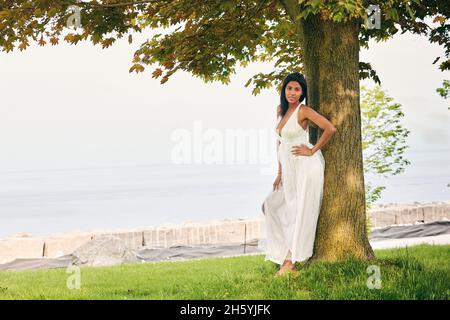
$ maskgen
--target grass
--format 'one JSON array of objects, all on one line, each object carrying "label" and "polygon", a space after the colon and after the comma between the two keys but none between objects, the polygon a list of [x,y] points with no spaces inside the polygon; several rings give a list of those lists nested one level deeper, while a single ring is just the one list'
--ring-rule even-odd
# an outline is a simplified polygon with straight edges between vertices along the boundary
[{"label": "grass", "polygon": [[[450,245],[430,245],[424,244],[401,249],[375,250],[377,261],[365,262],[350,260],[339,262],[296,263],[299,271],[296,275],[286,275],[280,278],[274,277],[279,265],[265,260],[263,255],[170,262],[130,264],[108,267],[80,267],[80,289],[68,289],[66,283],[73,274],[67,273],[65,269],[22,271],[0,271],[0,299],[189,299],[243,299],[265,299],[270,300],[277,299],[448,299],[450,294]],[[381,289],[368,289],[367,279],[372,275],[366,272],[369,265],[377,265],[380,271]]]}]

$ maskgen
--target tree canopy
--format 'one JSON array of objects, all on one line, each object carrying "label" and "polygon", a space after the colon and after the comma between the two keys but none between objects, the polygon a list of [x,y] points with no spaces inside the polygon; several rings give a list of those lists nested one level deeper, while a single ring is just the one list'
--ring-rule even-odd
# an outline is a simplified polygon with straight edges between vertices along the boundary
[{"label": "tree canopy", "polygon": [[[409,32],[427,36],[430,43],[437,43],[445,48],[445,57],[436,57],[433,63],[439,62],[439,67],[442,71],[450,69],[450,46],[449,31],[450,1],[441,0],[412,0],[364,1],[360,0],[332,1],[308,0],[146,0],[142,1],[112,0],[83,2],[72,0],[0,0],[0,48],[4,51],[25,50],[33,40],[42,46],[47,44],[56,45],[62,41],[74,44],[86,40],[107,49],[118,39],[128,35],[128,41],[132,43],[132,32],[143,32],[148,28],[172,28],[168,33],[155,35],[143,43],[135,52],[130,72],[143,72],[147,65],[155,65],[151,75],[164,83],[178,70],[184,70],[206,81],[218,81],[228,83],[238,64],[245,67],[249,62],[262,61],[274,61],[275,69],[269,73],[257,73],[245,85],[253,84],[253,93],[258,94],[261,89],[279,85],[281,79],[292,70],[301,68],[303,55],[301,21],[311,15],[319,15],[324,19],[343,21],[350,19],[359,19],[361,23],[359,38],[360,46],[368,48],[369,39],[385,41],[397,33]],[[381,13],[381,29],[371,29],[365,24],[369,4],[378,5]],[[359,62],[360,78],[370,78],[380,84],[379,78],[368,62]],[[80,24],[78,28],[68,28],[68,20],[74,15],[73,4],[79,7]]]}]

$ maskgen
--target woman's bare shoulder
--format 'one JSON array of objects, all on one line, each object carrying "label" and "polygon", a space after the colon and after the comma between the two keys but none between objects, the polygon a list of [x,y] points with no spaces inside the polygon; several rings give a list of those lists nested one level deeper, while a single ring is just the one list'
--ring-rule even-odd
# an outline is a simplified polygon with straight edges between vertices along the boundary
[{"label": "woman's bare shoulder", "polygon": [[301,115],[306,115],[306,113],[310,112],[312,112],[310,111],[315,109],[309,105],[303,104],[303,102],[300,106],[302,107],[299,109],[299,113],[303,114]]},{"label": "woman's bare shoulder", "polygon": [[306,120],[308,120],[308,124],[311,126],[318,128],[318,126],[313,122],[309,120],[307,113],[305,113],[305,111],[314,110],[311,106],[305,104],[301,104],[301,108],[299,111],[298,117],[300,122],[302,122]]},{"label": "woman's bare shoulder", "polygon": [[304,108],[312,108],[310,106],[304,103],[301,103],[301,107]]}]

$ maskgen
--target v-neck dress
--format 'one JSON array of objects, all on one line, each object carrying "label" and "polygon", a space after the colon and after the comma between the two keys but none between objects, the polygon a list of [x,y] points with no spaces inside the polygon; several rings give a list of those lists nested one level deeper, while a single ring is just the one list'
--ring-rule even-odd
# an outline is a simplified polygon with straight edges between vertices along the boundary
[{"label": "v-neck dress", "polygon": [[290,258],[293,263],[304,261],[312,257],[318,219],[323,196],[323,191],[325,163],[321,150],[316,151],[312,156],[298,156],[291,153],[292,146],[304,144],[310,148],[314,147],[309,141],[308,129],[304,130],[298,122],[298,110],[304,106],[298,105],[280,131],[276,132],[277,140],[281,142],[278,149],[277,157],[281,164],[282,174],[281,178],[282,182],[277,190],[271,190],[262,204],[263,217],[260,237],[257,248],[265,253],[265,261],[269,260],[279,264],[283,263],[286,258]]}]

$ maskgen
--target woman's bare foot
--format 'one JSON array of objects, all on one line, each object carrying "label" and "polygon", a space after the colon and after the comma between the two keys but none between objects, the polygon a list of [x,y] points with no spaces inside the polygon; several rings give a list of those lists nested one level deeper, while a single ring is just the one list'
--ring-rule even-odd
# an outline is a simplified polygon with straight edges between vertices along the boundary
[{"label": "woman's bare foot", "polygon": [[280,276],[286,273],[287,272],[294,272],[296,271],[295,266],[296,265],[292,263],[291,260],[287,260],[282,264],[284,265],[281,265],[279,270],[277,271],[276,276]]}]

